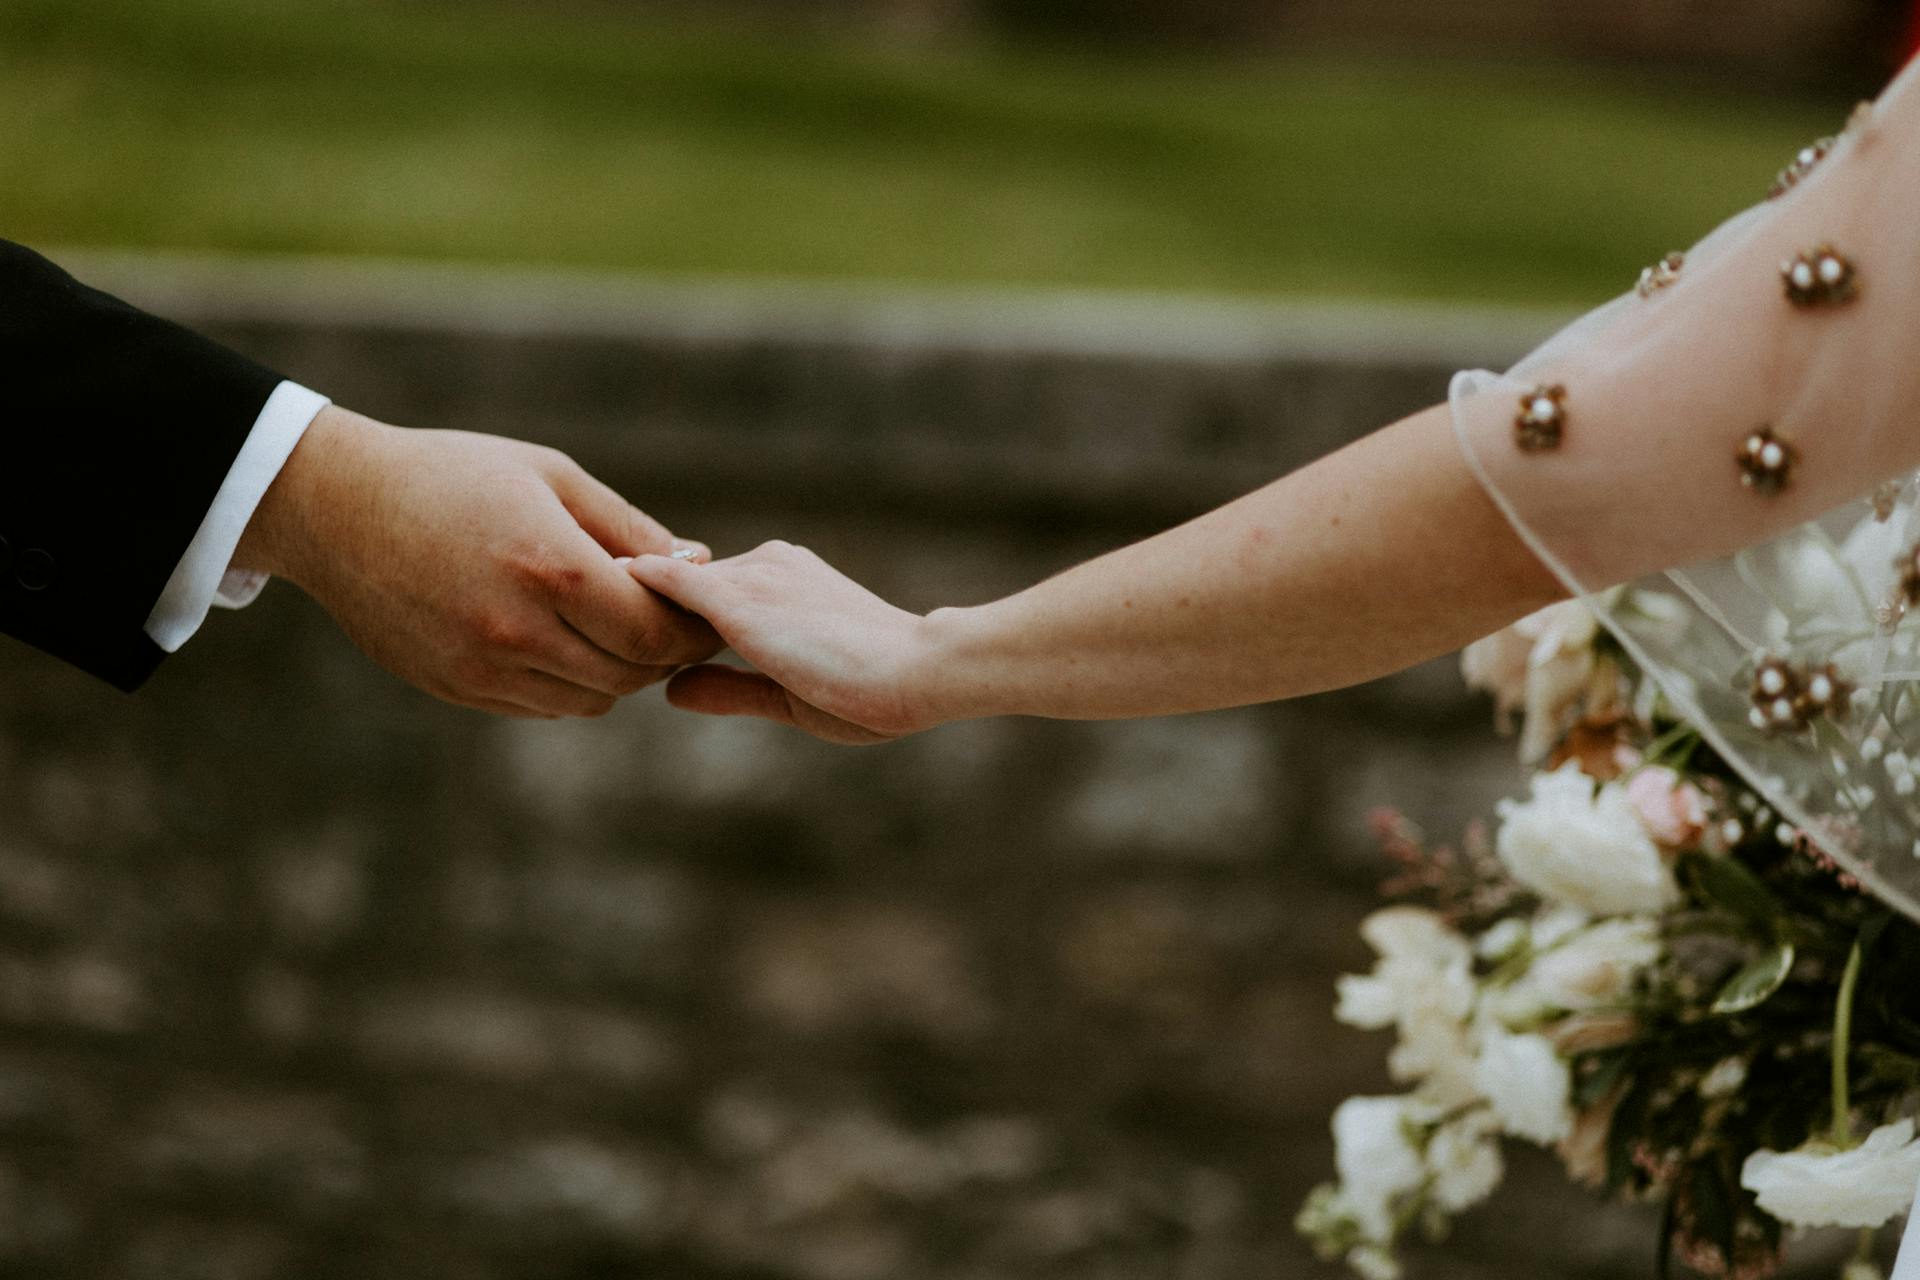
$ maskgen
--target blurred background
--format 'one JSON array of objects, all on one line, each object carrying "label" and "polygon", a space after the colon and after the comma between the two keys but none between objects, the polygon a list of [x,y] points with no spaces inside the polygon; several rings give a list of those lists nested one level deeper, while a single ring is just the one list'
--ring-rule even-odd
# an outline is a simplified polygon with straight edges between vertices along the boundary
[{"label": "blurred background", "polygon": [[[0,1275],[214,1279],[641,1276],[691,1280],[1221,1280],[1334,1275],[1292,1237],[1293,1212],[1331,1166],[1326,1116],[1347,1093],[1385,1090],[1384,1042],[1331,1022],[1333,976],[1369,963],[1354,930],[1382,874],[1365,815],[1387,803],[1449,839],[1521,777],[1448,660],[1363,689],[1242,712],[1120,725],[981,722],[854,754],[744,722],[683,719],[645,693],[597,723],[502,723],[434,703],[374,669],[297,591],[280,586],[244,615],[219,617],[131,700],[11,643],[0,645]],[[132,300],[200,327],[350,406],[394,422],[497,431],[561,446],[677,529],[732,553],[773,535],[803,541],[911,608],[986,599],[1252,487],[1443,393],[1455,367],[1502,364],[1761,194],[1786,157],[1884,84],[1910,43],[1910,6],[1869,0],[1429,0],[816,0],[683,4],[580,0],[0,0],[0,231]],[[1653,1218],[1592,1208],[1539,1152],[1517,1151],[1503,1198],[1414,1262],[1432,1278],[1649,1275]]]}]

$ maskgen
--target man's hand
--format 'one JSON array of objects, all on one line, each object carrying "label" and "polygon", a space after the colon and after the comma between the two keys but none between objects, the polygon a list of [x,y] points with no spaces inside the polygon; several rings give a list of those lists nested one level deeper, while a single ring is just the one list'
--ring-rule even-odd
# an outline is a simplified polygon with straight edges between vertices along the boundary
[{"label": "man's hand", "polygon": [[397,429],[334,407],[317,417],[256,512],[233,563],[288,578],[321,602],[352,640],[384,667],[438,698],[511,716],[601,715],[623,696],[716,653],[720,641],[705,623],[663,602],[626,573],[623,558],[651,553],[706,558],[706,548],[679,540],[555,450],[501,438],[460,432]]}]

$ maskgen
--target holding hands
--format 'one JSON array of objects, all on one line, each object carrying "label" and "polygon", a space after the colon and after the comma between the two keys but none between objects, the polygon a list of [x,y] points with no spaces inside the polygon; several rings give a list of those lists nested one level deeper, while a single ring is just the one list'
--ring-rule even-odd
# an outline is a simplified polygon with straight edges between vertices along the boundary
[{"label": "holding hands", "polygon": [[754,715],[787,724],[830,742],[861,746],[887,741],[938,724],[933,635],[939,622],[892,606],[838,572],[810,550],[774,540],[744,555],[713,563],[658,555],[640,555],[627,566],[635,580],[706,620],[726,643],[757,670],[713,664],[693,666],[674,675],[666,690],[670,702],[679,708],[714,715]]}]

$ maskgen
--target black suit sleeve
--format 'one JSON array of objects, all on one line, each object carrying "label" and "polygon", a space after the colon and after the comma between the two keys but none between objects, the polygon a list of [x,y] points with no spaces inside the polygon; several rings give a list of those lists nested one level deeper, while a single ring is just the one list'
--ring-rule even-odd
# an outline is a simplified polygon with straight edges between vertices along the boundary
[{"label": "black suit sleeve", "polygon": [[0,240],[0,630],[130,691],[139,686],[164,657],[143,627],[280,376],[231,351],[81,284],[41,256]]}]

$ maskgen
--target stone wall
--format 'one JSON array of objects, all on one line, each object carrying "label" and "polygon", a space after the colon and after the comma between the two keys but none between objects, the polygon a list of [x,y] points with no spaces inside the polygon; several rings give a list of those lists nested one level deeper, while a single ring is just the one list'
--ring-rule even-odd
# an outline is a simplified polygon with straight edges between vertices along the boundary
[{"label": "stone wall", "polygon": [[[1518,782],[1509,754],[1445,660],[1371,687],[1254,710],[1139,723],[978,722],[864,753],[837,751],[756,723],[685,719],[644,693],[601,722],[506,723],[433,703],[374,669],[296,591],[280,586],[243,616],[220,616],[138,696],[127,699],[12,643],[0,658],[0,1274],[141,1280],[657,1278],[665,1280],[1240,1280],[1329,1275],[1291,1235],[1294,1208],[1330,1165],[1326,1115],[1346,1093],[1384,1088],[1381,1041],[1331,1023],[1332,977],[1367,958],[1353,931],[1377,877],[1362,819],[1386,802],[1447,833]],[[910,606],[985,598],[1198,509],[1441,393],[1452,364],[1501,359],[1546,328],[1546,317],[1401,316],[1087,299],[911,298],[346,270],[243,269],[101,259],[75,263],[89,277],[206,327],[354,406],[405,423],[500,430],[560,444],[676,526],[733,552],[775,534],[806,542]],[[1637,1213],[1591,1211],[1535,1153],[1519,1152],[1505,1199],[1419,1263],[1432,1278],[1644,1275],[1654,1224]]]}]

